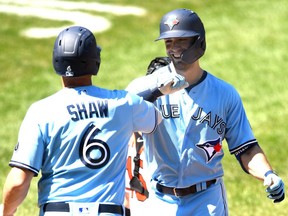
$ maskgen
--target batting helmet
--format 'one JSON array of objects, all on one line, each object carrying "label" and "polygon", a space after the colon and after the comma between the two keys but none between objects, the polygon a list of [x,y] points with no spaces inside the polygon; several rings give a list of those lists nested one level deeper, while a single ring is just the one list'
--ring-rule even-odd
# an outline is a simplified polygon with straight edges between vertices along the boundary
[{"label": "batting helmet", "polygon": [[53,56],[53,66],[56,73],[62,76],[71,77],[76,77],[90,74],[91,75],[97,75],[100,65],[101,60],[100,57],[100,53],[101,49],[97,45],[96,40],[92,32],[85,28],[80,26],[72,26],[60,32],[56,40],[54,45]]},{"label": "batting helmet", "polygon": [[164,15],[161,20],[160,25],[160,36],[156,40],[172,38],[195,37],[195,42],[186,50],[181,54],[181,58],[184,62],[188,63],[192,63],[204,55],[206,49],[205,32],[204,26],[201,20],[198,15],[194,12],[190,10],[186,9],[177,9],[172,11],[171,11]]}]

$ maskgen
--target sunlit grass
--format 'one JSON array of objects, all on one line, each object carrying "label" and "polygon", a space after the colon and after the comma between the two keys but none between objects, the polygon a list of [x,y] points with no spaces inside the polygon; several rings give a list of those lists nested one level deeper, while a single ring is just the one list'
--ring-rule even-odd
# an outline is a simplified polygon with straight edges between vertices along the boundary
[{"label": "sunlit grass", "polygon": [[[108,2],[123,5],[127,4],[143,7],[147,10],[147,15],[143,17],[128,16],[118,17],[112,16],[108,13],[100,13],[110,19],[113,25],[108,31],[96,35],[98,43],[102,48],[102,62],[98,76],[94,78],[95,84],[112,89],[119,88],[125,88],[131,79],[145,74],[147,66],[152,58],[165,55],[163,41],[153,42],[158,35],[158,23],[163,14],[175,8],[186,7],[196,11],[201,17],[206,27],[207,51],[200,63],[204,69],[233,84],[238,90],[241,96],[255,134],[260,143],[274,167],[288,185],[287,137],[288,101],[287,75],[288,61],[287,47],[288,41],[288,27],[287,22],[288,4],[285,0],[275,1],[261,0],[251,1],[208,0],[178,1],[146,1],[119,0]],[[9,169],[7,165],[10,159],[17,140],[18,129],[27,109],[31,103],[47,96],[61,88],[60,78],[54,74],[51,60],[54,38],[37,40],[20,37],[19,31],[28,26],[52,26],[60,23],[51,21],[0,14],[1,25],[0,32],[0,84],[1,88],[0,97],[0,145],[1,149],[0,154],[1,169],[0,184],[2,188]],[[265,189],[261,182],[244,173],[235,158],[229,154],[227,147],[224,147],[226,154],[223,161],[225,172],[225,178],[230,214],[232,216],[268,216],[272,215],[285,216],[288,208],[287,201],[276,205],[266,198]],[[31,183],[31,189],[25,201],[18,210],[16,216],[26,216],[37,215],[37,177]],[[2,189],[0,194],[2,198]]]}]

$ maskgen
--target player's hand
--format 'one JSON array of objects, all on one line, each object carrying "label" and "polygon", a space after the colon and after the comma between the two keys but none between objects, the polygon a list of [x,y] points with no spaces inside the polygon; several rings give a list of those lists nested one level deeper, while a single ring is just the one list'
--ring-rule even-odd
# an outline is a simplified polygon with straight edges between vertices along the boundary
[{"label": "player's hand", "polygon": [[284,183],[280,177],[276,175],[273,171],[268,171],[265,175],[264,182],[264,186],[268,186],[266,189],[267,194],[268,192],[268,198],[274,200],[274,203],[278,203],[284,200],[285,196],[285,194]]},{"label": "player's hand", "polygon": [[158,77],[157,82],[158,87],[160,91],[163,95],[171,94],[175,92],[185,88],[189,86],[188,82],[184,79],[186,78],[184,77],[179,74],[175,74],[169,73],[171,74],[163,74]]}]

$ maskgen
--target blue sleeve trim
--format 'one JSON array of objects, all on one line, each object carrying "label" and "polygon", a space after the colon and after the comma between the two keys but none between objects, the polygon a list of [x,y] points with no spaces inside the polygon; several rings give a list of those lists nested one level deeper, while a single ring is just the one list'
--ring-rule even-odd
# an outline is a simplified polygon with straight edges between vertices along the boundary
[{"label": "blue sleeve trim", "polygon": [[238,154],[242,154],[242,151],[246,151],[248,147],[249,149],[250,147],[251,146],[258,145],[258,143],[256,139],[251,139],[253,140],[250,140],[235,148],[230,150],[230,153],[235,155],[236,157]]},{"label": "blue sleeve trim", "polygon": [[34,176],[38,176],[39,172],[40,171],[26,164],[19,162],[11,160],[9,163],[9,166],[14,167],[20,168],[22,169],[26,169],[32,171],[34,174]]},{"label": "blue sleeve trim", "polygon": [[155,124],[153,130],[149,133],[145,133],[148,134],[152,134],[154,131],[155,133],[155,131],[157,128],[159,123],[158,122],[158,115],[156,109],[155,110]]}]

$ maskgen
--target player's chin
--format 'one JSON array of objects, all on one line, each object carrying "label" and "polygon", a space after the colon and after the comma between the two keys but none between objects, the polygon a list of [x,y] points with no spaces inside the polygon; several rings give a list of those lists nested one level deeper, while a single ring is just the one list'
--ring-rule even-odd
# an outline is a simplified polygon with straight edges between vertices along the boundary
[{"label": "player's chin", "polygon": [[183,61],[179,58],[175,59],[172,59],[172,61],[176,70],[179,71],[185,71],[188,67],[189,65]]}]

